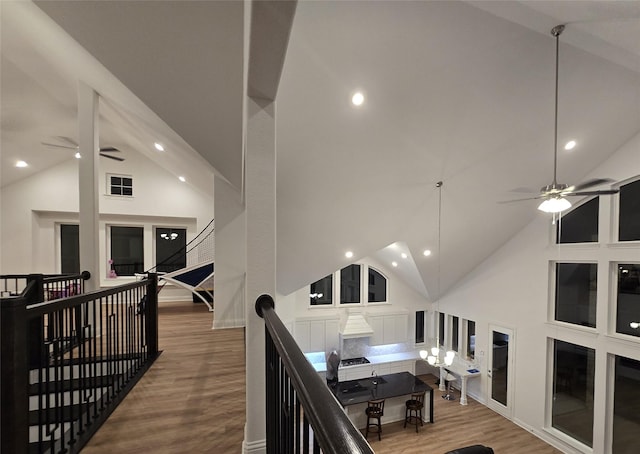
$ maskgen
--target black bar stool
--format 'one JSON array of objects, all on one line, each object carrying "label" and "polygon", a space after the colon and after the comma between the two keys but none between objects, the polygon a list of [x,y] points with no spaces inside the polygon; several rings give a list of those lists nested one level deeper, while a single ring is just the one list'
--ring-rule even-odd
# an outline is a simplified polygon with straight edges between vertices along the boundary
[{"label": "black bar stool", "polygon": [[406,428],[407,424],[415,425],[416,429],[416,432],[418,432],[418,424],[422,426],[423,424],[422,409],[424,408],[424,404],[425,392],[420,393],[415,393],[411,394],[411,398],[406,401],[406,406],[404,427]]},{"label": "black bar stool", "polygon": [[[370,426],[377,428],[378,437],[381,441],[381,418],[384,413],[384,409],[385,399],[374,400],[368,401],[367,407],[365,411],[367,418],[367,424],[365,438],[369,437],[368,436]],[[371,421],[373,418],[375,421]]]}]

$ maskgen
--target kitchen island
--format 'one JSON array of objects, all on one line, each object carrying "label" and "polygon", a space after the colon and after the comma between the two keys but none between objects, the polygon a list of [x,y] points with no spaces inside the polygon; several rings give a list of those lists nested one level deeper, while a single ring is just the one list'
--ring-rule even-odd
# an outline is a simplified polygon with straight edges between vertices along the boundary
[{"label": "kitchen island", "polygon": [[365,410],[369,400],[386,398],[382,424],[405,420],[405,403],[412,393],[426,392],[423,413],[423,420],[428,414],[428,422],[434,423],[433,410],[433,389],[421,380],[408,372],[401,372],[392,374],[370,377],[361,379],[338,382],[335,386],[330,388],[355,426],[361,428],[366,427],[366,419]]}]

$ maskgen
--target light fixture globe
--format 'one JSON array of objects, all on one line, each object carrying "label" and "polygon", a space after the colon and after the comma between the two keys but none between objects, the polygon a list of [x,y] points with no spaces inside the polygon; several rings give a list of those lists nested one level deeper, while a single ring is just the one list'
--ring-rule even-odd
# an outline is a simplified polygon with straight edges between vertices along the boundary
[{"label": "light fixture globe", "polygon": [[437,347],[432,347],[431,350],[431,354],[436,357],[439,355],[439,348]]},{"label": "light fixture globe", "polygon": [[426,360],[428,356],[428,352],[425,350],[420,350],[419,355],[420,353],[420,357],[424,360]]},{"label": "light fixture globe", "polygon": [[571,207],[571,203],[565,198],[561,197],[552,197],[545,200],[538,206],[538,210],[548,213],[558,213]]}]

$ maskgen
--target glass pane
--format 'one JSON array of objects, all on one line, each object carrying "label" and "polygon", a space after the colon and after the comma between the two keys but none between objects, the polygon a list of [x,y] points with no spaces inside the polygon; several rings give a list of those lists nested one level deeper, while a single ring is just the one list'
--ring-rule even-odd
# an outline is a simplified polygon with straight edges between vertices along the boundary
[{"label": "glass pane", "polygon": [[332,275],[329,275],[324,278],[311,284],[310,287],[310,305],[332,305]]},{"label": "glass pane", "polygon": [[156,228],[155,240],[156,254],[156,272],[171,272],[186,267],[186,229]]},{"label": "glass pane", "polygon": [[111,185],[113,185],[120,186],[122,183],[122,179],[121,177],[113,176],[111,178]]},{"label": "glass pane", "polygon": [[475,322],[468,320],[467,323],[467,337],[466,341],[467,341],[466,349],[468,358],[473,359],[475,356]]},{"label": "glass pane", "polygon": [[122,195],[130,196],[134,195],[133,194],[132,188],[128,187],[123,187],[122,190]]},{"label": "glass pane", "polygon": [[111,250],[112,270],[119,276],[132,276],[136,273],[144,273],[143,227],[125,227],[113,226],[110,228],[111,234]]},{"label": "glass pane", "polygon": [[596,327],[596,301],[597,279],[597,265],[586,263],[558,263],[556,267],[556,287],[555,320],[591,327]]},{"label": "glass pane", "polygon": [[617,313],[616,332],[636,336],[640,336],[640,265],[636,264],[620,264],[618,267],[618,283],[617,306]]},{"label": "glass pane", "polygon": [[425,311],[416,311],[415,332],[415,343],[422,343],[426,340],[424,338],[425,328]]},{"label": "glass pane", "polygon": [[459,343],[459,317],[453,315],[452,320],[451,349],[456,352],[458,351]]},{"label": "glass pane", "polygon": [[443,313],[439,313],[438,334],[438,345],[440,346],[444,346],[445,344],[444,335],[445,337],[445,314]]},{"label": "glass pane", "polygon": [[554,344],[554,367],[553,384],[554,390],[552,408],[552,426],[564,433],[592,448],[593,428],[593,409],[595,354],[595,350],[555,339]]},{"label": "glass pane", "polygon": [[497,331],[493,331],[492,363],[491,390],[492,399],[507,407],[508,373],[508,357],[509,335]]},{"label": "glass pane", "polygon": [[341,270],[340,303],[343,304],[349,304],[360,303],[360,265],[354,264],[346,267]]},{"label": "glass pane", "polygon": [[80,273],[79,240],[79,225],[66,225],[62,224],[60,228],[61,260],[61,273],[66,274],[76,274]]},{"label": "glass pane", "polygon": [[614,411],[613,424],[613,448],[612,452],[616,454],[636,454],[638,451],[638,445],[637,434],[640,433],[640,362],[632,359],[616,356],[615,365]]},{"label": "glass pane", "polygon": [[621,186],[619,196],[619,241],[629,241],[640,240],[640,180]]},{"label": "glass pane", "polygon": [[118,186],[112,186],[111,189],[111,194],[114,195],[122,195],[122,188]]},{"label": "glass pane", "polygon": [[382,274],[375,270],[369,267],[368,272],[368,302],[385,302],[387,299],[387,280]]},{"label": "glass pane", "polygon": [[596,197],[562,216],[560,222],[557,223],[557,243],[571,243],[594,242],[598,242],[598,224],[599,198]]},{"label": "glass pane", "polygon": [[132,187],[132,178],[128,178],[124,177],[126,178],[122,178],[122,184],[123,186]]}]

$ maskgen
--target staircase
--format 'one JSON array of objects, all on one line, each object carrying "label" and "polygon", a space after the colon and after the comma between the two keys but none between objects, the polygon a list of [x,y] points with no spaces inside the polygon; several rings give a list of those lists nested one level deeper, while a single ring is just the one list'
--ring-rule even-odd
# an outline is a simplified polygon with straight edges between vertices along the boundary
[{"label": "staircase", "polygon": [[[0,300],[0,343],[2,358],[1,383],[1,420],[0,452],[15,454],[39,453],[50,454],[79,452],[151,365],[158,355],[157,342],[157,276],[152,274],[148,279],[101,291],[72,295],[46,301],[45,295],[52,294],[42,276],[35,278],[31,275],[24,290],[17,296]],[[147,300],[143,308],[139,305],[144,296]]]}]

